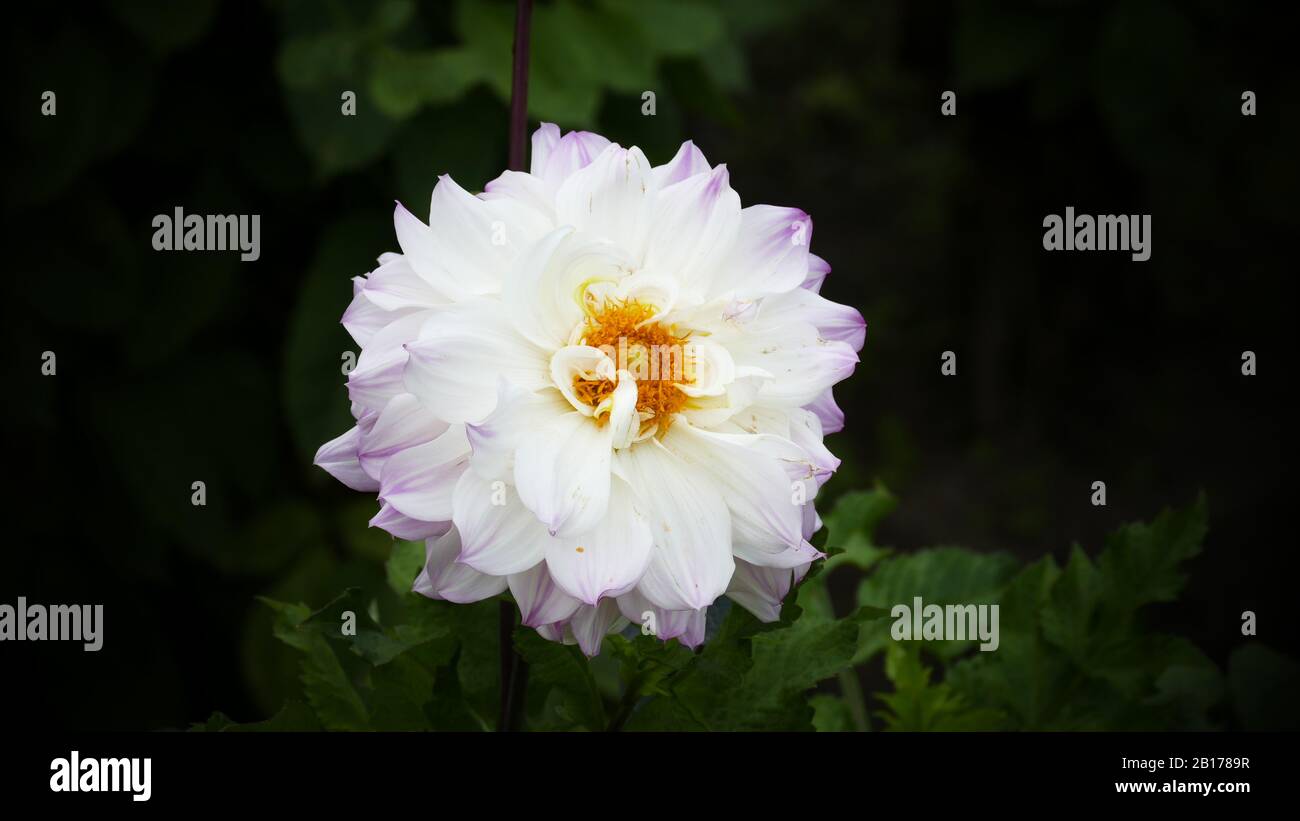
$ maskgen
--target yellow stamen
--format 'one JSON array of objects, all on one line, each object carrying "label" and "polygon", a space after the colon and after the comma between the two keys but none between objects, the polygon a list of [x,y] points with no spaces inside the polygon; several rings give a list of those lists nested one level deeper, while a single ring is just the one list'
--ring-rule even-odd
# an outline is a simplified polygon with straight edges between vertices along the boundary
[{"label": "yellow stamen", "polygon": [[[579,343],[606,350],[619,368],[631,370],[637,381],[637,410],[642,419],[641,431],[657,426],[659,434],[666,431],[674,414],[684,406],[688,398],[678,387],[676,383],[693,381],[692,366],[685,354],[689,332],[681,334],[675,326],[648,321],[656,314],[656,307],[635,301],[608,300],[597,310],[589,310]],[[577,375],[574,379],[574,392],[578,399],[592,407],[597,407],[614,392],[616,381],[606,379],[587,379]]]}]

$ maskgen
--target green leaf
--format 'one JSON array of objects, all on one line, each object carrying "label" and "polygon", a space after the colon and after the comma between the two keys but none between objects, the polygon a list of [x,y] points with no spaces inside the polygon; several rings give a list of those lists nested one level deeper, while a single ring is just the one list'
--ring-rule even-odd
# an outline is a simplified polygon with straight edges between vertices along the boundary
[{"label": "green leaf", "polygon": [[851,615],[830,623],[806,622],[800,618],[788,627],[758,634],[752,638],[753,666],[747,674],[741,689],[742,700],[748,700],[748,708],[757,712],[787,704],[790,698],[852,666],[859,641],[858,634],[862,625],[887,621],[887,611],[865,605]]},{"label": "green leaf", "polygon": [[326,638],[340,642],[371,665],[378,667],[389,663],[411,650],[449,635],[449,626],[442,620],[427,620],[413,624],[400,624],[390,629],[383,628],[372,616],[373,601],[357,588],[351,588],[301,622],[300,629],[315,628]]},{"label": "green leaf", "polygon": [[[347,77],[325,89],[285,89],[286,101],[296,135],[313,158],[318,174],[318,182],[345,172],[362,169],[381,159],[398,129],[398,121],[383,111],[364,92],[367,83],[363,77]],[[357,94],[355,115],[342,115],[342,91],[352,91]]]},{"label": "green leaf", "polygon": [[886,674],[895,687],[893,692],[877,696],[888,708],[881,715],[888,730],[911,731],[983,731],[1000,729],[1004,722],[1002,715],[995,709],[973,706],[948,685],[931,683],[931,670],[921,663],[920,648],[917,644],[892,644],[886,655]]},{"label": "green leaf", "polygon": [[1203,492],[1191,507],[1180,511],[1165,510],[1150,524],[1137,523],[1124,526],[1107,538],[1106,548],[1098,559],[1098,565],[1107,583],[1112,606],[1133,609],[1148,603],[1174,601],[1187,580],[1180,565],[1200,553],[1207,528],[1208,510]]},{"label": "green leaf", "polygon": [[890,553],[889,549],[878,547],[874,541],[874,531],[879,522],[896,508],[897,500],[882,483],[871,490],[846,493],[839,498],[831,512],[824,519],[827,545],[840,548],[843,552],[829,558],[825,561],[822,573],[828,573],[839,565],[849,564],[865,572]]},{"label": "green leaf", "polygon": [[295,90],[319,90],[331,80],[352,75],[356,72],[359,60],[360,44],[351,32],[337,31],[328,31],[293,37],[286,40],[277,56],[276,67],[278,77],[287,88]]},{"label": "green leaf", "polygon": [[1102,639],[1102,619],[1107,618],[1113,623],[1124,620],[1129,614],[1103,613],[1102,602],[1107,593],[1102,576],[1077,544],[1072,550],[1069,561],[1052,590],[1049,605],[1042,614],[1042,630],[1047,640],[1064,649],[1076,663],[1084,662]]},{"label": "green leaf", "polygon": [[706,4],[684,0],[601,0],[600,6],[619,14],[625,19],[634,20],[644,36],[648,49],[655,55],[683,57],[704,53],[709,46],[724,34],[723,16],[715,9]]},{"label": "green leaf", "polygon": [[459,654],[456,660],[456,671],[460,690],[468,710],[480,727],[489,728],[495,727],[500,695],[500,669],[499,602],[495,598],[471,604],[450,605],[447,609],[448,617],[452,632],[459,640]]},{"label": "green leaf", "polygon": [[538,730],[584,729],[594,731],[602,730],[606,721],[603,703],[585,657],[576,646],[547,641],[530,628],[517,628],[514,634],[514,646],[529,666],[529,685],[528,702],[531,728]]},{"label": "green leaf", "polygon": [[508,101],[511,93],[511,76],[513,60],[513,36],[514,8],[512,4],[474,0],[459,0],[456,5],[454,24],[465,48],[476,54],[481,65],[488,69],[488,83],[502,100]]},{"label": "green leaf", "polygon": [[669,684],[673,699],[680,705],[682,713],[703,728],[714,730],[812,730],[813,711],[803,693],[852,665],[861,625],[886,616],[875,608],[862,608],[846,618],[833,621],[795,618],[792,623],[765,629],[745,611],[735,607],[721,631],[695,660]]},{"label": "green leaf", "polygon": [[350,589],[317,611],[308,614],[305,606],[263,600],[277,612],[276,636],[302,652],[301,675],[306,699],[325,728],[340,730],[414,730],[434,728],[429,709],[440,668],[449,667],[457,647],[451,635],[449,611],[429,601],[430,613],[421,614],[416,610],[421,604],[413,593],[402,612],[413,618],[389,627],[379,625],[377,603],[360,589]]},{"label": "green leaf", "polygon": [[451,103],[475,85],[487,81],[493,76],[478,52],[463,48],[444,48],[421,51],[406,51],[385,47],[377,52],[372,63],[369,88],[375,104],[382,113],[396,120],[402,120],[411,116],[423,106]]},{"label": "green leaf", "polygon": [[560,0],[552,6],[538,8],[535,17],[536,31],[534,37],[536,52],[534,68],[543,73],[549,83],[571,84],[576,77],[592,78],[592,89],[605,88],[637,95],[655,87],[655,55],[642,29],[640,16],[602,6],[588,6],[565,0]]},{"label": "green leaf", "polygon": [[1222,676],[1203,654],[1188,641],[1143,630],[1139,618],[1142,604],[1171,600],[1183,583],[1181,563],[1198,553],[1205,530],[1205,503],[1202,497],[1186,510],[1162,512],[1151,524],[1126,525],[1110,536],[1096,563],[1076,546],[1063,570],[1049,557],[1021,571],[1001,595],[1000,644],[996,653],[978,653],[951,666],[945,681],[969,702],[996,707],[1006,715],[1008,728],[1034,730],[1135,730],[1204,729],[1215,726],[1213,712],[1223,695]]},{"label": "green leaf", "polygon": [[1060,573],[1060,569],[1049,555],[1021,570],[1001,595],[999,620],[1000,642],[996,653],[978,653],[956,664],[949,670],[946,680],[970,702],[996,706],[1008,714],[1012,726],[1022,729],[1044,729],[1059,708],[1060,695],[1065,689],[1070,670],[1068,664],[1043,641],[1039,625],[1040,614]]},{"label": "green leaf", "polygon": [[288,701],[278,713],[270,718],[260,722],[240,723],[235,722],[220,712],[215,712],[205,723],[192,725],[190,732],[230,732],[234,733],[255,732],[309,732],[318,731],[322,729],[311,709],[301,702]]},{"label": "green leaf", "polygon": [[818,732],[853,732],[853,723],[851,711],[843,698],[827,694],[819,694],[812,697],[809,702],[813,710],[813,727]]},{"label": "green leaf", "polygon": [[[1013,557],[1000,553],[985,554],[954,547],[940,547],[885,559],[861,584],[858,591],[858,605],[877,607],[889,612],[900,604],[914,610],[916,597],[920,597],[923,605],[989,605],[997,603],[1003,589],[1017,571],[1019,565]],[[890,641],[891,622],[880,622],[865,630],[857,660],[860,664],[882,650]],[[974,642],[969,640],[924,642],[927,651],[946,661],[968,650]]]},{"label": "green leaf", "polygon": [[426,548],[423,542],[397,540],[392,543],[391,552],[385,566],[388,584],[394,593],[403,596],[410,593],[415,579],[425,564],[426,556]]},{"label": "green leaf", "polygon": [[274,631],[277,638],[302,652],[301,680],[306,698],[320,722],[328,730],[371,730],[370,718],[366,705],[354,682],[351,674],[343,665],[328,641],[319,631],[303,625],[311,615],[306,605],[294,605],[263,599],[278,615]]}]

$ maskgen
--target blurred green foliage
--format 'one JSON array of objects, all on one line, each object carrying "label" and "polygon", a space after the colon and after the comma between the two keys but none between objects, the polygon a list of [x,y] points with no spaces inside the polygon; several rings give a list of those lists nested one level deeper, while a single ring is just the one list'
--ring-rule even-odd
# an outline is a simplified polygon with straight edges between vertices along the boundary
[{"label": "blurred green foliage", "polygon": [[[640,634],[636,626],[605,639],[603,658],[590,663],[575,647],[548,642],[526,627],[514,630],[514,647],[530,666],[527,730],[870,730],[854,681],[854,668],[882,657],[891,690],[876,695],[878,724],[889,730],[1169,730],[1221,728],[1230,717],[1243,728],[1286,724],[1297,664],[1259,644],[1247,644],[1232,658],[1230,694],[1222,672],[1188,640],[1150,630],[1141,619],[1145,606],[1174,600],[1184,583],[1182,565],[1198,553],[1207,527],[1204,498],[1182,511],[1166,511],[1149,524],[1130,524],[1115,532],[1094,562],[1077,547],[1063,569],[1050,557],[1023,566],[1010,556],[942,548],[899,554],[874,545],[874,527],[894,504],[888,490],[882,487],[843,496],[829,519],[823,540],[829,554],[790,597],[779,623],[761,624],[740,607],[714,606],[726,614],[699,652]],[[350,589],[319,610],[271,600],[277,638],[299,651],[304,709],[293,699],[270,722],[243,728],[217,713],[199,730],[276,728],[355,730],[493,730],[499,688],[495,601],[463,606],[431,601],[409,591],[425,552],[420,543],[396,543],[383,588]],[[979,652],[972,641],[897,641],[890,639],[891,608],[918,595],[928,603],[1000,606],[1000,644],[993,653]],[[861,575],[857,609],[837,619],[827,593],[828,578],[840,567]],[[838,676],[840,693],[813,689]]]},{"label": "blurred green foliage", "polygon": [[[459,0],[437,26],[421,15],[414,0],[332,4],[333,15],[320,15],[319,4],[301,0],[284,0],[275,4],[285,37],[275,64],[298,134],[311,153],[321,178],[365,166],[403,140],[406,124],[425,111],[435,111],[440,125],[420,132],[462,132],[459,121],[472,115],[471,91],[485,87],[502,105],[510,102],[515,4],[498,0]],[[558,0],[537,5],[534,12],[528,95],[529,118],[572,127],[588,127],[596,121],[607,95],[638,97],[648,91],[671,98],[663,71],[665,60],[696,62],[691,91],[702,99],[747,87],[744,60],[737,47],[735,17],[751,15],[737,4],[683,0]],[[438,161],[466,171],[471,188],[487,180],[480,160],[500,153],[504,131],[498,119],[477,134],[488,142],[462,141],[459,151],[438,152]],[[354,91],[358,100],[357,117],[338,117],[342,91]],[[774,4],[765,2],[768,26],[795,12],[773,13]],[[671,123],[673,105],[664,105]]]}]

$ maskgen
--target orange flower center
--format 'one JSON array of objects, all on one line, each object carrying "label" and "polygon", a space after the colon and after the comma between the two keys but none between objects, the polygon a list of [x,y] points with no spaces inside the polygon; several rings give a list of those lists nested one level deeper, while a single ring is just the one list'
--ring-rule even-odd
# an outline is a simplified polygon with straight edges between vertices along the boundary
[{"label": "orange flower center", "polygon": [[[688,398],[677,385],[693,382],[692,363],[686,354],[689,332],[682,333],[674,326],[649,321],[656,312],[656,307],[632,300],[624,301],[608,300],[599,311],[589,312],[578,343],[602,349],[614,362],[617,370],[630,372],[637,385],[637,408],[643,432],[657,425],[660,433],[666,430],[674,414],[684,406]],[[576,377],[573,384],[576,397],[595,408],[615,391],[616,380]]]}]

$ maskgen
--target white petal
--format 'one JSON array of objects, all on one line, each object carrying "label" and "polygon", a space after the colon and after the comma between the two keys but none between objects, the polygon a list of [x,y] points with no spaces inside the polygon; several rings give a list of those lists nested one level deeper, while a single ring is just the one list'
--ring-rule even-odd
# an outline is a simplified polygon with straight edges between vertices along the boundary
[{"label": "white petal", "polygon": [[635,262],[640,261],[651,214],[654,193],[649,164],[638,147],[627,150],[611,143],[591,164],[569,177],[560,187],[556,196],[558,222],[563,225],[572,225],[598,238],[605,239],[627,251]]},{"label": "white petal", "polygon": [[755,204],[741,211],[741,225],[731,254],[713,282],[709,297],[732,294],[740,298],[751,298],[767,294],[782,293],[798,287],[807,279],[809,272],[809,247],[813,224],[806,213],[798,209]]},{"label": "white petal", "polygon": [[367,409],[380,410],[396,395],[407,392],[403,384],[403,374],[408,356],[404,346],[418,337],[422,326],[433,315],[433,311],[418,311],[402,317],[378,330],[360,353],[355,367],[348,375],[347,385],[350,401]]},{"label": "white petal", "polygon": [[419,541],[444,535],[451,527],[451,521],[435,522],[426,522],[405,516],[386,503],[369,522],[370,526],[380,528],[396,538],[408,541]]},{"label": "white petal", "polygon": [[617,287],[617,297],[623,301],[634,301],[645,305],[652,306],[657,310],[639,324],[659,322],[678,304],[681,285],[674,276],[649,274],[643,271],[638,271],[619,280]]},{"label": "white petal", "polygon": [[794,572],[788,568],[774,568],[762,567],[737,560],[736,569],[727,592],[728,597],[745,608],[763,622],[770,623],[779,620],[782,603],[793,584]]},{"label": "white petal", "polygon": [[466,425],[467,436],[473,451],[470,468],[484,478],[513,480],[515,454],[520,444],[535,431],[542,429],[551,421],[572,409],[559,392],[550,388],[532,392],[502,379],[498,385],[498,396],[496,408],[482,423]]},{"label": "white petal", "polygon": [[825,390],[850,375],[858,361],[857,355],[848,343],[822,339],[814,326],[807,322],[795,321],[776,325],[754,322],[741,332],[715,336],[715,340],[728,349],[737,365],[759,368],[772,374],[774,378],[763,384],[758,397],[760,402],[782,407],[803,406],[815,401]]},{"label": "white petal", "polygon": [[786,439],[790,438],[789,409],[756,404],[744,410],[716,428],[719,432],[732,433],[766,434]]},{"label": "white petal", "polygon": [[552,384],[556,387],[575,411],[589,417],[595,416],[595,408],[580,399],[577,395],[574,384],[576,379],[616,381],[618,375],[613,361],[606,352],[594,347],[583,345],[570,345],[557,350],[550,359],[549,370]]},{"label": "white petal", "polygon": [[438,314],[424,329],[419,340],[408,345],[409,360],[404,373],[404,385],[437,417],[450,422],[480,422],[495,408],[499,380],[503,378],[526,389],[540,388],[548,384],[546,357],[542,351],[518,335],[502,317],[499,304],[489,300],[478,300],[452,306]]},{"label": "white petal", "polygon": [[440,538],[426,540],[426,565],[413,583],[413,591],[434,599],[443,599],[458,603],[470,603],[497,595],[506,589],[508,579],[480,573],[457,561],[461,546],[459,535],[453,528]]},{"label": "white petal", "polygon": [[694,647],[703,642],[705,628],[707,608],[696,610],[672,611],[657,607],[638,590],[632,590],[617,599],[620,611],[633,624],[641,625],[643,629],[652,628],[652,634],[665,641],[676,638],[686,646]]},{"label": "white petal", "polygon": [[610,425],[598,425],[591,419],[575,411],[558,418],[523,443],[516,453],[515,482],[521,500],[541,521],[552,534],[566,536],[587,532],[596,526],[604,516],[609,501],[611,449]]},{"label": "white petal", "polygon": [[522,505],[515,490],[500,480],[491,481],[467,470],[460,478],[454,490],[452,517],[464,540],[461,561],[481,571],[495,575],[506,575],[525,571],[535,566],[544,559],[548,546],[554,540],[531,512]]},{"label": "white petal", "polygon": [[814,477],[819,488],[838,468],[842,461],[835,456],[824,446],[822,421],[811,411],[800,408],[789,411],[791,440],[807,453],[814,470]]},{"label": "white petal", "polygon": [[503,199],[513,201],[534,211],[532,218],[542,228],[542,232],[555,227],[555,214],[552,196],[541,179],[528,173],[513,171],[505,171],[497,178],[487,183],[481,196],[485,201],[492,202]]},{"label": "white petal", "polygon": [[602,521],[590,532],[565,539],[555,539],[546,550],[546,563],[557,584],[568,593],[587,604],[595,604],[604,596],[618,596],[636,584],[644,572],[650,559],[652,544],[649,528],[643,512],[639,511],[632,490],[621,480],[615,479],[612,483],[608,512]]},{"label": "white petal", "polygon": [[636,491],[639,506],[645,509],[654,542],[652,558],[639,587],[654,604],[669,610],[694,610],[709,605],[725,590],[733,569],[730,515],[720,494],[709,477],[671,453],[656,439],[649,439],[616,454],[618,472]]},{"label": "white petal", "polygon": [[726,395],[727,387],[736,379],[736,369],[734,361],[725,347],[707,340],[689,341],[685,347],[685,359],[693,380],[689,382],[678,383],[678,388],[689,397],[718,397]]},{"label": "white petal", "polygon": [[455,267],[464,256],[448,250],[445,238],[450,232],[443,226],[437,230],[422,221],[399,203],[394,211],[394,226],[398,242],[409,265],[426,282],[449,301],[457,301],[499,289],[499,281],[493,282],[486,273],[469,267]]},{"label": "white petal", "polygon": [[388,325],[418,309],[408,308],[392,311],[385,310],[374,304],[364,292],[363,287],[366,280],[362,277],[355,277],[353,281],[359,285],[354,290],[353,299],[341,318],[341,323],[357,344],[363,348],[369,345],[375,334]]},{"label": "white petal", "polygon": [[735,377],[726,386],[722,396],[695,397],[682,411],[693,426],[705,429],[709,429],[722,424],[747,410],[755,401],[764,382],[773,377],[765,371],[747,366],[734,368]]},{"label": "white petal", "polygon": [[860,351],[865,340],[866,324],[859,312],[854,308],[827,300],[816,293],[802,288],[797,288],[785,293],[771,296],[762,300],[755,325],[750,328],[756,333],[763,334],[762,327],[773,327],[792,322],[803,322],[815,326],[822,339],[845,342],[855,351]]},{"label": "white petal", "polygon": [[672,160],[665,164],[654,168],[652,174],[658,187],[662,189],[698,174],[706,174],[712,170],[703,153],[695,146],[693,142],[688,140],[682,144]]},{"label": "white petal", "polygon": [[447,298],[415,272],[405,257],[400,256],[371,272],[364,281],[363,292],[370,301],[385,311],[396,311],[409,308],[426,309],[448,302]]},{"label": "white petal", "polygon": [[[772,553],[777,553],[802,544],[802,511],[785,464],[769,448],[781,448],[781,440],[771,437],[724,434],[698,430],[687,424],[674,424],[663,438],[663,444],[683,461],[712,477],[719,487],[731,513],[732,534],[735,540]],[[791,443],[785,442],[785,455],[792,459],[803,459],[805,454]]]},{"label": "white petal", "polygon": [[832,389],[828,387],[825,391],[820,394],[804,407],[816,414],[820,421],[825,434],[837,433],[844,428],[844,413],[838,406],[834,399]]},{"label": "white petal", "polygon": [[401,394],[391,399],[377,417],[371,429],[363,436],[358,455],[362,469],[377,480],[384,464],[395,453],[426,443],[442,435],[449,428],[448,424],[433,417],[418,399],[410,394]]},{"label": "white petal", "polygon": [[620,613],[616,602],[612,599],[604,599],[596,606],[584,605],[579,608],[569,622],[568,626],[584,654],[590,657],[598,656],[603,638],[608,634],[622,629],[627,623]]},{"label": "white petal", "polygon": [[541,123],[531,136],[530,169],[532,174],[540,176],[544,171],[553,152],[561,140],[561,131],[554,123]]},{"label": "white petal", "polygon": [[544,162],[540,164],[534,159],[532,173],[542,179],[552,197],[567,180],[577,172],[589,165],[610,146],[609,140],[601,135],[590,132],[572,131],[560,138],[549,152],[545,152]]},{"label": "white petal", "polygon": [[357,452],[361,442],[361,433],[358,427],[354,426],[340,436],[322,445],[315,454],[314,463],[353,490],[371,492],[379,490],[379,483],[361,468]]},{"label": "white petal", "polygon": [[470,451],[463,426],[455,424],[435,440],[396,453],[387,460],[380,477],[380,499],[404,515],[418,520],[431,522],[446,521],[452,518],[452,493],[469,460]]},{"label": "white petal", "polygon": [[709,280],[730,256],[742,223],[739,196],[730,188],[726,166],[720,165],[708,174],[690,177],[658,192],[645,252],[645,269],[656,274],[673,276],[689,293],[704,295],[709,289]]},{"label": "white petal", "polygon": [[528,571],[509,575],[509,587],[519,607],[523,624],[530,627],[551,624],[569,619],[582,603],[567,594],[557,586],[550,573],[545,562],[540,562]]},{"label": "white petal", "polygon": [[623,251],[606,240],[574,235],[572,226],[563,226],[542,237],[520,255],[508,276],[503,298],[510,322],[523,336],[549,352],[569,342],[575,328],[584,318],[584,300],[588,290],[596,283],[615,283],[624,276],[630,263]]},{"label": "white petal", "polygon": [[539,625],[535,628],[538,635],[549,641],[567,644],[575,644],[576,642],[572,637],[571,631],[569,631],[567,622],[559,622],[555,623]]},{"label": "white petal", "polygon": [[809,253],[809,270],[808,275],[800,287],[818,294],[826,277],[831,271],[831,267],[827,261],[816,255]]},{"label": "white petal", "polygon": [[610,427],[611,446],[616,449],[625,448],[632,444],[639,433],[641,420],[637,410],[638,394],[636,381],[627,370],[619,371],[617,386],[611,396],[597,408],[597,419],[605,412],[609,414],[606,424]]}]

